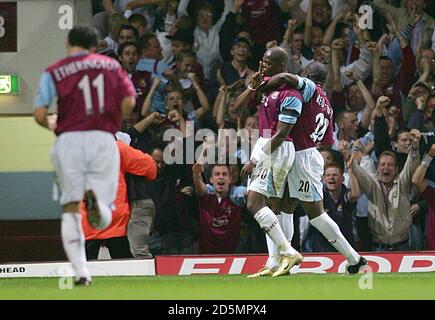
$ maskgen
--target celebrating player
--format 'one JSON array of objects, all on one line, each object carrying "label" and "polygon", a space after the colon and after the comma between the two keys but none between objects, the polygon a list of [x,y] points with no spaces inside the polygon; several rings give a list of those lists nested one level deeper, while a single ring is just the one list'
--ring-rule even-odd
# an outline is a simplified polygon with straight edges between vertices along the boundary
[{"label": "celebrating player", "polygon": [[[253,180],[248,189],[247,207],[261,227],[274,243],[281,258],[281,262],[290,268],[301,263],[303,259],[302,255],[293,248],[284,234],[278,219],[268,205],[272,198],[282,199],[287,185],[287,177],[294,161],[294,147],[289,135],[301,111],[302,105],[302,97],[298,91],[288,85],[284,85],[266,94],[258,94],[255,98],[261,98],[261,103],[259,117],[260,138],[255,145],[251,158],[251,162],[255,167],[253,174]],[[260,65],[260,71],[254,75],[248,88],[237,99],[236,106],[246,106],[251,98],[251,92],[261,85],[264,76],[269,77],[285,71],[287,66],[288,56],[284,50],[277,46],[266,51]],[[284,273],[270,271],[268,275],[279,276]]]},{"label": "celebrating player", "polygon": [[[121,116],[126,118],[135,105],[135,90],[126,73],[116,60],[93,53],[97,45],[97,35],[90,26],[76,26],[69,32],[67,46],[68,56],[48,67],[42,75],[34,113],[35,120],[42,126],[54,131],[58,137],[52,151],[52,160],[61,192],[60,201],[63,210],[61,226],[61,234],[65,252],[75,272],[77,285],[89,285],[92,281],[86,265],[85,242],[82,228],[79,204],[86,193],[89,221],[98,229],[103,229],[110,225],[112,218],[111,206],[115,200],[118,182],[120,160],[114,134],[121,127]],[[58,98],[58,115],[57,120],[48,115],[48,108],[56,97]]]},{"label": "celebrating player", "polygon": [[[325,93],[320,86],[326,79],[326,69],[321,63],[313,62],[307,66],[303,73],[310,78],[287,74],[278,74],[271,78],[263,90],[267,90],[280,86],[284,83],[298,89],[301,93],[304,104],[300,115],[290,134],[296,151],[294,164],[291,169],[288,177],[290,198],[284,198],[284,205],[286,212],[292,213],[300,201],[313,226],[321,232],[325,237],[348,261],[347,272],[352,273],[358,273],[361,268],[367,264],[366,259],[362,257],[355,251],[344,237],[336,223],[328,216],[323,205],[323,189],[321,181],[324,168],[324,161],[322,155],[317,151],[316,146],[319,142],[323,145],[333,145],[333,110]],[[280,273],[284,274],[291,270],[283,259],[278,269],[274,274]]]}]

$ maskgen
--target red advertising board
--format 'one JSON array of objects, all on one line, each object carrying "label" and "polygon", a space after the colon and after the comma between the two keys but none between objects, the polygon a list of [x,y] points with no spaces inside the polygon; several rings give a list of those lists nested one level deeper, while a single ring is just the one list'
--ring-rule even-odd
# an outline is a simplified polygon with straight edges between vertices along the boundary
[{"label": "red advertising board", "polygon": [[[156,256],[156,275],[184,275],[207,274],[250,274],[256,272],[266,263],[267,255],[193,255],[191,256]],[[368,253],[363,255],[369,262],[372,272],[435,272],[435,251],[428,251],[426,252],[406,252],[384,253]],[[293,268],[290,273],[344,273],[347,262],[344,257],[338,254],[304,254],[304,262],[300,265]]]}]

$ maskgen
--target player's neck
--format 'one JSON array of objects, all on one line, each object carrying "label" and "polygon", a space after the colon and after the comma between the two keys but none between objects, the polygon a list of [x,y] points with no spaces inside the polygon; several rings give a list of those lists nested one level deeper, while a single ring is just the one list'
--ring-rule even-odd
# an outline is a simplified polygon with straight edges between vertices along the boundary
[{"label": "player's neck", "polygon": [[71,56],[81,53],[89,53],[89,50],[85,49],[86,48],[75,46],[71,46],[73,47],[68,47],[68,55]]}]

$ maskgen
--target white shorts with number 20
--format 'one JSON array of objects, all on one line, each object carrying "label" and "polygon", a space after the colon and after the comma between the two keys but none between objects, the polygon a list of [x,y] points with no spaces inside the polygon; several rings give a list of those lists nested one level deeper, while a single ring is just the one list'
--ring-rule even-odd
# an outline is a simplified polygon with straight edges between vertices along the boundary
[{"label": "white shorts with number 20", "polygon": [[324,159],[320,152],[315,148],[311,148],[295,152],[295,162],[290,171],[288,176],[290,197],[299,199],[300,201],[313,202],[323,200],[323,191],[322,178],[324,171]]}]

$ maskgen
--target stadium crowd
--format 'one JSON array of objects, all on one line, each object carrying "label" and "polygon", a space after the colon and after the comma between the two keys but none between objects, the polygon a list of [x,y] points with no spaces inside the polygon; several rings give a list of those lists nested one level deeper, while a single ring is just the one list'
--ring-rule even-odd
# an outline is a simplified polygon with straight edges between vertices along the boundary
[{"label": "stadium crowd", "polygon": [[[157,164],[157,177],[152,182],[126,171],[126,186],[130,215],[130,219],[122,219],[124,227],[97,235],[84,232],[89,244],[94,245],[96,238],[107,245],[112,238],[128,239],[132,255],[138,258],[161,254],[218,253],[266,253],[267,249],[264,233],[246,209],[246,186],[250,177],[240,174],[250,155],[242,146],[244,142],[255,142],[258,125],[258,111],[255,103],[244,109],[235,107],[235,100],[247,87],[267,48],[280,45],[289,55],[288,71],[298,75],[314,62],[320,62],[310,71],[326,76],[324,87],[334,111],[334,145],[317,147],[325,159],[324,184],[324,207],[349,242],[359,251],[435,250],[435,166],[433,160],[435,153],[435,37],[434,2],[429,0],[330,0],[104,0],[94,2],[92,24],[100,34],[98,51],[119,61],[128,73],[137,93],[136,107],[125,123],[120,139],[151,156]],[[297,208],[293,220],[295,231],[291,245],[302,252],[327,252],[336,250],[309,222],[303,208]],[[204,160],[214,147],[212,139],[192,139],[202,128],[215,132],[217,144],[227,152],[217,160],[236,158],[234,163],[208,164]],[[182,147],[182,161],[171,165],[165,160],[179,151],[165,134],[176,128],[180,134],[176,139]],[[236,151],[229,147],[231,140],[221,136],[219,129],[238,129]],[[194,150],[203,150],[194,161],[189,161],[192,151],[187,148],[188,141],[194,141]],[[124,242],[114,242],[116,257],[129,257],[131,252],[115,249]]]}]

